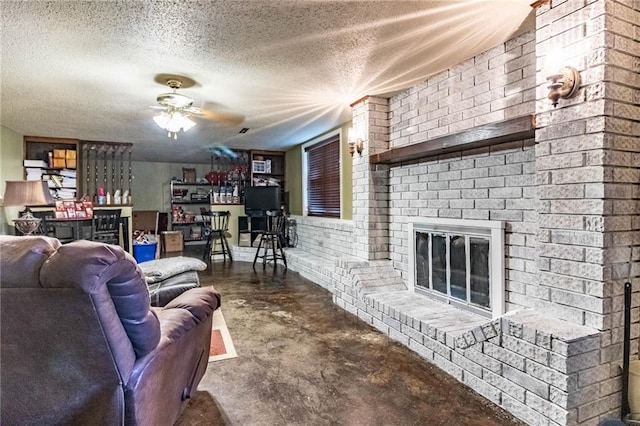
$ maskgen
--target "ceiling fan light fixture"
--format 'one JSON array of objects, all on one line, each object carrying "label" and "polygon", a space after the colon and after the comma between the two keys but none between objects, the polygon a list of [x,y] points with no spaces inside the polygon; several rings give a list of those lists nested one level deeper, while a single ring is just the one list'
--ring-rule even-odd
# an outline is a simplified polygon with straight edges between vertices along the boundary
[{"label": "ceiling fan light fixture", "polygon": [[169,107],[180,108],[185,108],[189,107],[193,105],[193,99],[185,95],[173,92],[169,93],[164,93],[157,96],[157,102],[161,105]]},{"label": "ceiling fan light fixture", "polygon": [[188,118],[188,115],[179,110],[173,110],[168,112],[163,112],[153,118],[157,125],[168,132],[168,138],[173,135],[173,139],[177,139],[177,134],[181,129],[184,133],[195,126],[195,122]]},{"label": "ceiling fan light fixture", "polygon": [[153,118],[153,119],[158,126],[163,129],[166,129],[167,124],[169,120],[169,116],[170,115],[165,112],[163,112],[158,115],[154,117]]}]

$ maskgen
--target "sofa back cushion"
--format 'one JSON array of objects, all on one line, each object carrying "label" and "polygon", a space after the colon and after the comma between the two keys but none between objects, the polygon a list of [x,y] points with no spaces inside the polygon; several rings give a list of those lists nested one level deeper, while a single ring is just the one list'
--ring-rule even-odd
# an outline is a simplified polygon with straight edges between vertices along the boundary
[{"label": "sofa back cushion", "polygon": [[30,236],[21,237],[13,236],[0,236],[0,287],[5,288],[36,288],[40,287],[40,281],[39,277],[41,268],[43,264],[61,245],[57,239],[39,236]]},{"label": "sofa back cushion", "polygon": [[122,380],[90,296],[76,289],[2,288],[0,292],[0,310],[2,317],[0,324],[0,375],[1,379],[0,422],[5,425],[121,425],[124,400],[121,384]]},{"label": "sofa back cushion", "polygon": [[155,313],[150,307],[150,298],[145,279],[134,258],[118,246],[99,243],[82,240],[78,240],[60,247],[43,265],[40,278],[42,286],[56,288],[73,287],[78,288],[91,295],[106,333],[112,335],[111,343],[116,346],[114,350],[122,346],[127,346],[128,342],[122,340],[118,332],[123,327],[137,358],[142,357],[156,347],[160,339],[160,328],[158,319]]}]

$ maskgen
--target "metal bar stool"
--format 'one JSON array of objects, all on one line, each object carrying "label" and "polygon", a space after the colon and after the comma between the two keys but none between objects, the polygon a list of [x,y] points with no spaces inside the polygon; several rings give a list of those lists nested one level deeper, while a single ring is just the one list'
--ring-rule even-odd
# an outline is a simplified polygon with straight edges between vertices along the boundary
[{"label": "metal bar stool", "polygon": [[[254,270],[257,258],[262,258],[263,262],[263,270],[268,262],[273,262],[275,269],[278,259],[282,260],[286,270],[287,266],[286,256],[283,248],[284,226],[286,219],[282,211],[278,210],[268,211],[266,212],[266,228],[259,236],[260,240],[257,248],[253,263]],[[262,255],[260,252],[262,248]]]},{"label": "metal bar stool", "polygon": [[[230,211],[213,211],[208,213],[210,217],[210,229],[203,255],[204,260],[211,259],[212,256],[218,254],[222,254],[225,262],[228,255],[230,261],[233,261],[232,252],[226,237],[228,230]],[[220,249],[215,246],[219,243]]]}]

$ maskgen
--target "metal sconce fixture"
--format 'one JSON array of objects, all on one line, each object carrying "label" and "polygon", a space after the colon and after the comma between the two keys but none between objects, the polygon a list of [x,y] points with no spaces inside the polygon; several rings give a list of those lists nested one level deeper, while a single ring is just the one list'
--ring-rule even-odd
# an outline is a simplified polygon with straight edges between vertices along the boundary
[{"label": "metal sconce fixture", "polygon": [[348,133],[348,139],[349,151],[352,157],[353,157],[355,151],[356,152],[361,156],[364,148],[363,145],[364,143],[362,139],[358,137],[356,138],[354,135],[353,129],[351,128]]},{"label": "metal sconce fixture", "polygon": [[552,83],[548,86],[549,92],[548,97],[551,101],[553,106],[556,107],[558,103],[559,98],[567,99],[576,95],[581,84],[581,78],[579,72],[574,68],[569,66],[565,66],[556,74],[547,76],[547,80]]}]

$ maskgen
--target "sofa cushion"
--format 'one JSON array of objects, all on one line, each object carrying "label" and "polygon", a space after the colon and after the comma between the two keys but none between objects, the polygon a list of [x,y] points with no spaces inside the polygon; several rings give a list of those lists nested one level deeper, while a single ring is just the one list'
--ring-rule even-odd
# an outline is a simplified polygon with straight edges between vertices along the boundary
[{"label": "sofa cushion", "polygon": [[0,236],[0,287],[7,288],[18,287],[22,288],[29,287],[40,287],[40,281],[39,276],[42,265],[61,245],[57,239],[40,236],[26,236],[22,237],[12,236]]},{"label": "sofa cushion", "polygon": [[113,318],[109,318],[114,306],[121,323],[129,338],[137,357],[143,356],[155,348],[160,339],[160,328],[157,316],[150,308],[150,299],[145,279],[134,258],[118,246],[79,240],[60,247],[57,251],[42,267],[41,280],[43,287],[76,287],[93,296],[98,310],[104,324],[115,327]]}]

